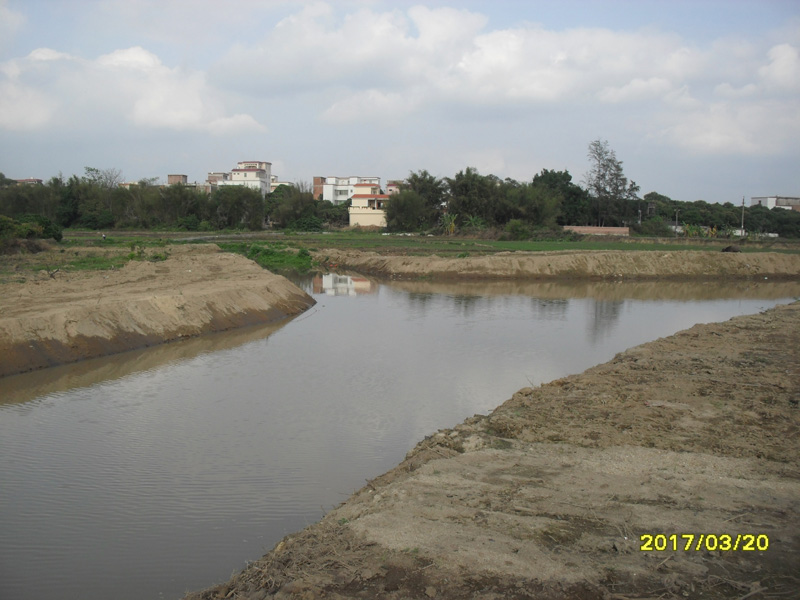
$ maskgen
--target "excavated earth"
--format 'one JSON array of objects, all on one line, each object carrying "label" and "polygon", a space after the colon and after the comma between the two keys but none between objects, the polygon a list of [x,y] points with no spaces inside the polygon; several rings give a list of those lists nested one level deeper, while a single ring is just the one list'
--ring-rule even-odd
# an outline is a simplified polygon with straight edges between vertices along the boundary
[{"label": "excavated earth", "polygon": [[401,279],[534,279],[538,280],[583,279],[691,280],[759,278],[800,278],[800,259],[798,255],[774,252],[744,253],[712,251],[585,251],[577,250],[553,252],[502,252],[490,255],[449,258],[434,256],[401,256],[349,250],[320,250],[315,253],[315,258],[330,268],[349,268],[361,273]]},{"label": "excavated earth", "polygon": [[275,321],[300,313],[316,302],[284,277],[270,273],[244,257],[221,252],[216,245],[173,246],[168,259],[160,262],[130,261],[121,269],[98,272],[42,272],[30,282],[2,284],[0,301],[0,377],[42,368],[121,352],[208,333]]},{"label": "excavated earth", "polygon": [[[695,598],[779,599],[800,597],[800,411],[800,302],[757,314],[704,325],[624,351],[609,362],[535,388],[524,388],[487,416],[476,415],[454,428],[437,432],[419,443],[399,466],[372,481],[317,523],[280,541],[270,552],[224,583],[186,596],[187,600],[289,598],[427,598],[662,599]],[[314,303],[303,291],[243,258],[203,246],[174,249],[164,262],[131,262],[119,270],[93,274],[44,272],[30,282],[2,284],[0,302],[0,365],[7,374],[297,314]],[[625,279],[729,281],[800,278],[798,255],[703,252],[569,252],[444,259],[333,251],[316,253],[325,264],[402,279],[514,279],[518,280]]]},{"label": "excavated earth", "polygon": [[[800,302],[756,314],[703,325],[625,351],[607,363],[535,388],[524,388],[487,416],[474,416],[454,428],[437,432],[419,443],[399,466],[368,484],[317,523],[280,541],[271,551],[226,582],[186,596],[186,600],[292,598],[308,600],[326,598],[559,599],[800,598],[800,453]],[[457,275],[446,267],[463,259],[374,256],[368,253],[321,251],[328,264],[401,278],[478,276],[493,264],[495,278],[518,278],[520,274],[620,277],[722,279],[780,277],[797,278],[800,262],[795,255],[714,256],[710,253],[563,253],[547,256],[505,256],[467,260]]]}]

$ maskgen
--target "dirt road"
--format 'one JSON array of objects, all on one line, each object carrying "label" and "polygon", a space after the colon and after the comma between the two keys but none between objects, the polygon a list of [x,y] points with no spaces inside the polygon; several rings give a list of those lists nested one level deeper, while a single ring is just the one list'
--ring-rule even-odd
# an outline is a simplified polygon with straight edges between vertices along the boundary
[{"label": "dirt road", "polygon": [[422,441],[398,467],[370,483],[318,523],[281,541],[271,552],[223,585],[187,596],[187,600],[219,598],[479,598],[618,599],[645,598],[796,598],[800,589],[800,467],[800,302],[723,323],[704,325],[625,351],[607,363],[537,388],[521,390],[489,416],[477,416]]}]

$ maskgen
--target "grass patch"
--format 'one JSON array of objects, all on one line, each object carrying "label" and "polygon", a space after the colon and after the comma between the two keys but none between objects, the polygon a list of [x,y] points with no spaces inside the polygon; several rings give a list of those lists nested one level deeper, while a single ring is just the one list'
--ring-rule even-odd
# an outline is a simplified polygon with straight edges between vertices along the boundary
[{"label": "grass patch", "polygon": [[271,243],[238,243],[218,243],[219,247],[223,250],[240,254],[252,260],[264,268],[274,272],[286,272],[291,271],[301,273],[308,272],[312,266],[312,257],[306,248],[295,249],[288,246],[285,242]]}]

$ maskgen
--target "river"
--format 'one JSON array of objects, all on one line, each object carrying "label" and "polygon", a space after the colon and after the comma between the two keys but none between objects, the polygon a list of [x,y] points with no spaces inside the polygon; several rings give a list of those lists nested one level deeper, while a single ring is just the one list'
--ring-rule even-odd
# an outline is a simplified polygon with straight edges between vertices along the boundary
[{"label": "river", "polygon": [[799,283],[684,284],[535,284],[517,283],[453,284],[377,282],[360,277],[332,276],[297,280],[319,303],[290,322],[216,335],[0,380],[0,599],[172,599],[223,580],[270,549],[282,537],[311,523],[374,477],[395,466],[420,439],[476,413],[488,413],[518,389],[584,370],[627,348],[691,326],[764,310],[800,295]]}]

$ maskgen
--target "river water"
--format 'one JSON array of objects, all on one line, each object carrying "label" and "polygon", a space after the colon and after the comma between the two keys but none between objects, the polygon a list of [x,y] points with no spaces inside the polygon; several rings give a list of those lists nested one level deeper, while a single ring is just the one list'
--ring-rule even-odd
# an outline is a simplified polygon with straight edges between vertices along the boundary
[{"label": "river water", "polygon": [[0,599],[178,599],[183,593],[220,582],[271,548],[280,538],[313,522],[372,478],[395,466],[421,438],[476,413],[486,414],[520,388],[545,382],[608,360],[622,350],[694,325],[760,311],[800,296],[798,283],[690,284],[485,284],[379,283],[359,277],[331,276],[298,280],[319,304],[291,322],[217,335],[0,380]]}]

